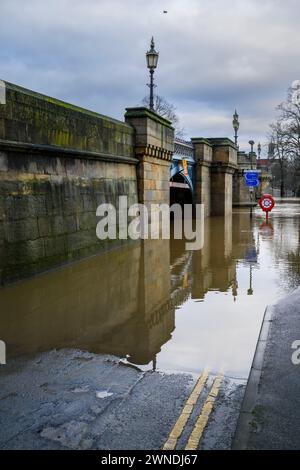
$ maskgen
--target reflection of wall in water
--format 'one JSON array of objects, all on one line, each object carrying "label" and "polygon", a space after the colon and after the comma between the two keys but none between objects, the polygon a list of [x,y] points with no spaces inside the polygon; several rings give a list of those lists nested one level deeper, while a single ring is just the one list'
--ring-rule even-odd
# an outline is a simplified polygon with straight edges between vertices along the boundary
[{"label": "reflection of wall in water", "polygon": [[175,309],[170,303],[170,249],[169,240],[145,240],[142,244],[140,262],[139,289],[139,301],[138,322],[133,332],[135,340],[134,348],[131,354],[132,361],[138,363],[149,363],[160,350],[162,345],[171,338],[171,333],[175,327]]},{"label": "reflection of wall in water", "polygon": [[230,214],[226,217],[213,217],[205,219],[204,232],[204,244],[203,249],[197,251],[185,252],[185,240],[171,240],[172,289],[176,286],[185,284],[184,277],[188,279],[189,289],[194,299],[204,299],[205,295],[209,290],[226,291],[232,286],[236,279],[236,261],[232,254],[233,248],[233,238],[232,215]]},{"label": "reflection of wall in water", "polygon": [[109,353],[123,355],[129,354],[139,363],[146,363],[151,360],[169,338],[174,327],[174,308],[168,307],[170,292],[169,257],[169,241],[150,241],[143,244],[138,242],[134,245],[83,261],[60,271],[47,274],[0,291],[0,300],[2,313],[0,331],[7,344],[9,356],[47,350],[53,348],[76,347],[99,353]]},{"label": "reflection of wall in water", "polygon": [[182,292],[181,297],[186,299],[188,296],[188,291],[192,293],[192,298],[199,299],[204,299],[205,295],[209,290],[226,291],[231,287],[236,277],[236,263],[232,255],[232,217],[231,214],[225,218],[219,217],[206,218],[204,228],[204,244],[203,249],[195,251],[185,252],[185,240],[172,240],[171,245],[172,289],[184,286],[187,280],[188,285],[186,291],[186,295]]},{"label": "reflection of wall in water", "polygon": [[240,260],[244,260],[247,248],[255,246],[255,242],[253,226],[253,218],[252,221],[250,217],[249,212],[240,211],[233,214],[233,222],[234,226],[233,235],[233,249],[232,253],[234,258]]},{"label": "reflection of wall in water", "polygon": [[140,246],[137,244],[129,248],[119,250],[75,264],[57,272],[53,272],[0,291],[0,300],[2,313],[1,322],[1,328],[7,340],[8,348],[8,353],[13,354],[43,350],[55,347],[78,346],[97,344],[99,337],[106,334],[116,327],[128,321],[137,308]]},{"label": "reflection of wall in water", "polygon": [[236,274],[236,264],[232,256],[232,218],[229,214],[227,217],[215,217],[205,220],[204,235],[204,245],[203,249],[193,253],[193,277],[192,298],[199,299],[203,299],[209,290],[228,291]]}]

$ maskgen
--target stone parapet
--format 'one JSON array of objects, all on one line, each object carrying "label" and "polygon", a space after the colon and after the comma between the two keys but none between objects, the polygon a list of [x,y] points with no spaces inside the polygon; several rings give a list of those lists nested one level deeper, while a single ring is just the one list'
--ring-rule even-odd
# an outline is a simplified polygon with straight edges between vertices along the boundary
[{"label": "stone parapet", "polygon": [[170,175],[170,164],[174,150],[174,129],[169,121],[147,108],[142,107],[140,108],[126,108],[125,121],[133,127],[135,131],[135,155],[139,162],[137,169],[137,175],[139,202],[148,205],[155,203],[159,204],[164,203],[169,203],[170,195],[169,185]]},{"label": "stone parapet", "polygon": [[156,113],[146,108],[143,107],[139,108],[126,108],[125,118],[125,122],[131,125],[135,130],[135,144],[136,148],[148,148],[152,149],[154,148],[163,150],[172,154],[174,151],[174,129],[172,126],[170,121],[160,116]]},{"label": "stone parapet", "polygon": [[213,149],[212,145],[207,139],[201,138],[194,138],[192,139],[191,139],[194,146],[195,152],[195,158],[196,162],[200,162],[204,164],[209,164],[212,162],[213,154]]},{"label": "stone parapet", "polygon": [[90,152],[108,155],[134,157],[134,130],[127,124],[117,120],[32,91],[7,82],[2,81],[1,89],[5,96],[0,105],[0,140],[28,144],[42,145],[50,147],[58,147],[75,151]]}]

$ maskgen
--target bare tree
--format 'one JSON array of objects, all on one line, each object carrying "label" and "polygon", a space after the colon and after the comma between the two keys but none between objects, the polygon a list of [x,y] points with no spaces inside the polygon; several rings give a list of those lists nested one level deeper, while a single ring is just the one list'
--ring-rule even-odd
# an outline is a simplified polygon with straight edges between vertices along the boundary
[{"label": "bare tree", "polygon": [[271,159],[277,163],[280,171],[280,194],[283,198],[285,194],[285,177],[286,171],[289,161],[289,151],[287,143],[285,131],[284,130],[282,121],[278,119],[276,122],[270,125],[271,129],[271,133],[269,137],[272,148],[272,152]]},{"label": "bare tree", "polygon": [[[154,95],[154,111],[161,116],[166,118],[171,122],[175,129],[175,135],[180,138],[184,136],[184,128],[180,126],[179,118],[176,112],[176,108],[173,104],[169,102],[163,97],[159,95]],[[149,107],[150,101],[149,95],[142,100],[142,106]]]},{"label": "bare tree", "polygon": [[300,166],[300,104],[299,95],[295,96],[295,89],[290,88],[287,95],[287,99],[277,107],[278,116],[275,122],[270,125],[271,131],[269,137],[269,148],[272,148],[272,160],[277,163],[280,169],[280,189],[282,198],[285,192],[287,182],[290,189],[294,192],[298,192],[299,185],[293,175],[298,175]]}]

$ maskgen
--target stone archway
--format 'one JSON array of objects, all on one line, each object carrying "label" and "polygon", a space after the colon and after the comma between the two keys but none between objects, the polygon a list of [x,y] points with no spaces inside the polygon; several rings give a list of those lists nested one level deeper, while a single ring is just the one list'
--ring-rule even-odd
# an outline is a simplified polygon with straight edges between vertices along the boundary
[{"label": "stone archway", "polygon": [[170,183],[170,205],[177,203],[182,206],[185,204],[193,204],[193,196],[192,189],[189,183],[189,181],[185,176],[183,172],[180,172],[171,177]]}]

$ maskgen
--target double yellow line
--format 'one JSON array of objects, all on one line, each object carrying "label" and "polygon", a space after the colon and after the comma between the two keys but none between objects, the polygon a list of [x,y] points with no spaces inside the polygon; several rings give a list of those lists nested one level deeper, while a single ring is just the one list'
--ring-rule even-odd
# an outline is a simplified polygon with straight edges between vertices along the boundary
[{"label": "double yellow line", "polygon": [[[189,419],[209,376],[209,370],[205,369],[201,376],[200,376],[185,405],[181,413],[169,435],[169,436],[163,447],[163,450],[175,450],[178,440],[186,426],[188,419]],[[222,380],[224,374],[220,374],[215,378],[212,386],[190,435],[185,450],[195,450],[197,449],[210,415],[212,411],[214,403],[218,395]]]}]

